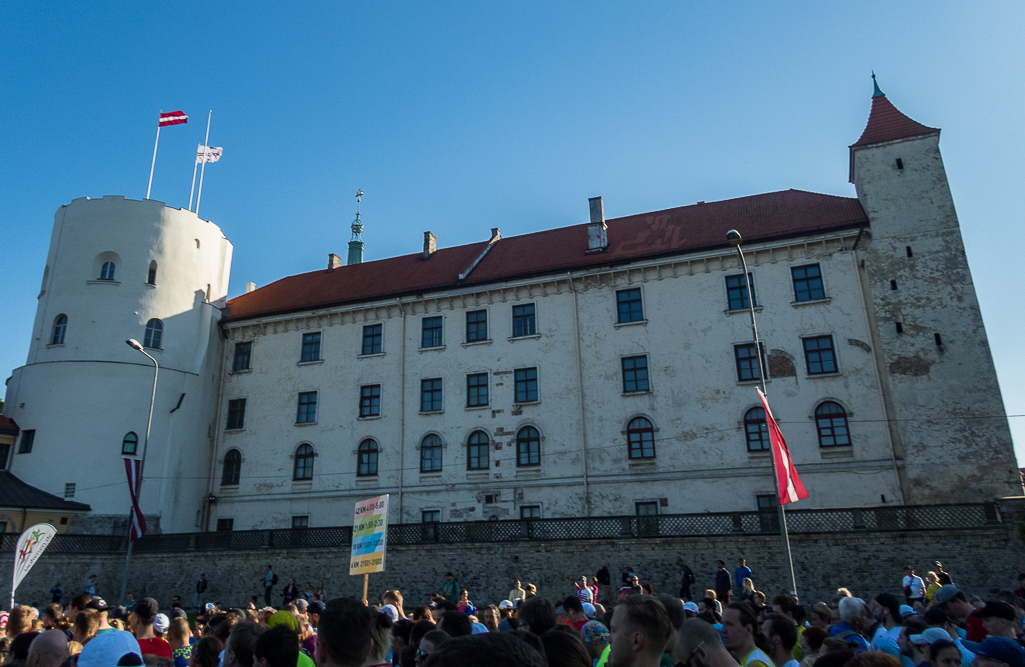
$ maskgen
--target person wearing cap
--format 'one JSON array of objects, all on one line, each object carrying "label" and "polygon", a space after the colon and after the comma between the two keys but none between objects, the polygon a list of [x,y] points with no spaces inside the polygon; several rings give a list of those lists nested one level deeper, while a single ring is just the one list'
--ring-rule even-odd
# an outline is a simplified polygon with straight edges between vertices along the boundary
[{"label": "person wearing cap", "polygon": [[87,609],[92,609],[98,612],[99,623],[95,634],[100,635],[115,629],[108,623],[109,609],[105,601],[101,598],[95,597],[87,604]]},{"label": "person wearing cap", "polygon": [[686,601],[683,606],[686,619],[697,617],[700,612],[699,608],[697,603],[692,601]]},{"label": "person wearing cap", "polygon": [[982,609],[974,613],[982,619],[984,628],[990,637],[1005,637],[1017,641],[1015,609],[1008,603],[1000,601],[988,601]]},{"label": "person wearing cap", "polygon": [[1025,667],[1025,650],[1020,643],[1012,639],[1004,637],[989,637],[981,642],[963,642],[967,648],[976,655],[973,665],[977,667]]},{"label": "person wearing cap", "polygon": [[909,564],[904,567],[905,574],[902,580],[902,585],[907,603],[913,607],[916,603],[923,603],[925,594],[925,585],[921,577],[916,575],[913,567]]},{"label": "person wearing cap", "polygon": [[121,664],[142,664],[142,653],[139,643],[128,631],[117,631],[96,637],[83,647],[77,661],[78,667],[108,667]]},{"label": "person wearing cap", "polygon": [[940,609],[955,621],[965,624],[966,638],[971,641],[980,641],[985,638],[986,632],[982,623],[982,619],[975,614],[975,608],[968,603],[963,593],[953,585],[944,585],[936,592],[936,603],[933,607]]},{"label": "person wearing cap", "polygon": [[592,661],[597,661],[605,651],[609,643],[609,632],[605,625],[598,621],[591,620],[583,625],[580,632],[586,649]]},{"label": "person wearing cap", "polygon": [[519,626],[517,605],[522,603],[522,600],[513,601],[509,600],[502,600],[498,606],[499,612],[501,619],[498,625],[499,632],[504,633],[511,632],[517,629]]},{"label": "person wearing cap", "polygon": [[142,655],[153,655],[159,658],[173,659],[169,643],[162,638],[157,636],[154,630],[154,623],[159,612],[158,602],[152,598],[144,598],[138,602],[129,617],[129,625],[137,641]]}]

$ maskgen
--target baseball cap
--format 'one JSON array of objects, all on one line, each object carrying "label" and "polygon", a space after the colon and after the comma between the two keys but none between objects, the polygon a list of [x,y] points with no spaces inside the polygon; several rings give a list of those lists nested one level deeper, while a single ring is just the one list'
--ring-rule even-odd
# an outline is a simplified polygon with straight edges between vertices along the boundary
[{"label": "baseball cap", "polygon": [[943,604],[949,601],[962,592],[952,584],[948,584],[941,587],[935,594],[935,600],[937,604]]},{"label": "baseball cap", "polygon": [[472,623],[472,634],[486,634],[490,632],[487,627],[481,623]]},{"label": "baseball cap", "polygon": [[86,608],[96,610],[100,612],[104,612],[108,611],[108,607],[105,601],[101,598],[97,597],[93,597],[90,602],[86,604]]},{"label": "baseball cap", "polygon": [[582,603],[583,612],[588,618],[593,619],[595,615],[596,610],[594,605],[587,602]]},{"label": "baseball cap", "polygon": [[964,647],[977,655],[981,655],[1007,664],[1013,667],[1025,667],[1025,649],[1016,641],[1010,638],[989,636],[982,642],[963,641]]},{"label": "baseball cap", "polygon": [[317,600],[310,603],[307,608],[308,613],[322,614],[325,609],[325,604],[321,601]]},{"label": "baseball cap", "polygon": [[399,614],[397,608],[392,604],[387,604],[382,606],[379,611],[389,616],[393,622],[399,620]]},{"label": "baseball cap", "polygon": [[170,619],[181,618],[187,618],[187,614],[184,609],[178,608],[173,608],[168,615]]},{"label": "baseball cap", "polygon": [[[114,630],[96,636],[86,643],[78,657],[77,664],[81,667],[107,667],[120,664],[143,664],[141,650],[137,641],[130,632]],[[136,662],[130,662],[124,658],[129,655],[133,655],[139,660]]]},{"label": "baseball cap", "polygon": [[593,644],[598,643],[608,643],[609,632],[605,625],[597,621],[589,621],[581,627],[581,634],[585,643]]},{"label": "baseball cap", "polygon": [[918,614],[918,612],[910,606],[905,604],[899,605],[899,611],[901,618],[905,618],[912,615]]},{"label": "baseball cap", "polygon": [[699,613],[699,609],[696,603],[692,601],[684,603],[683,607],[686,612],[691,612],[696,614]]},{"label": "baseball cap", "polygon": [[940,628],[928,628],[920,634],[914,634],[908,635],[909,640],[914,644],[919,645],[930,645],[939,640],[951,640],[950,635],[944,630]]},{"label": "baseball cap", "polygon": [[213,603],[206,603],[204,606],[204,611],[207,612],[211,611],[211,610],[215,609],[215,604]]},{"label": "baseball cap", "polygon": [[510,600],[503,600],[498,604],[498,608],[501,610],[511,609],[515,607]]},{"label": "baseball cap", "polygon": [[1014,621],[1015,619],[1015,612],[1013,607],[1004,601],[986,601],[984,608],[974,613],[981,618],[994,617]]},{"label": "baseball cap", "polygon": [[170,621],[167,615],[162,613],[158,613],[155,618],[153,625],[153,627],[156,632],[163,633],[169,628]]},{"label": "baseball cap", "polygon": [[159,611],[159,605],[155,599],[148,597],[138,601],[133,610],[136,614],[138,616],[143,619],[153,619]]}]

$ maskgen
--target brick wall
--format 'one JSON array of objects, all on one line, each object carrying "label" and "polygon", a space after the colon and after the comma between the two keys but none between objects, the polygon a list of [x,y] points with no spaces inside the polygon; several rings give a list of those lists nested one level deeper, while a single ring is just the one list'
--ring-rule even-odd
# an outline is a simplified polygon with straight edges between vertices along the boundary
[{"label": "brick wall", "polygon": [[[716,559],[723,558],[732,572],[738,557],[745,557],[754,574],[756,586],[770,596],[786,588],[787,576],[779,536],[668,538],[484,544],[434,544],[389,548],[386,573],[370,575],[369,597],[376,598],[387,588],[400,588],[406,597],[408,610],[442,587],[445,572],[451,570],[476,604],[504,599],[514,577],[535,584],[543,597],[556,598],[573,592],[573,582],[582,574],[593,575],[606,559],[615,573],[626,563],[658,591],[677,592],[676,558],[682,556],[696,573],[695,593],[712,586]],[[885,590],[899,594],[903,565],[910,562],[923,576],[935,559],[943,562],[957,584],[967,591],[985,595],[989,588],[1012,589],[1017,573],[1025,570],[1022,535],[1025,530],[1025,497],[999,501],[1002,523],[978,529],[913,532],[872,532],[792,536],[791,543],[798,590],[804,603],[830,599],[837,586],[848,586],[855,595],[869,597]],[[190,605],[195,582],[203,571],[211,584],[206,599],[239,606],[251,595],[263,595],[262,578],[268,562],[281,577],[272,602],[281,604],[280,590],[293,575],[301,588],[305,581],[324,581],[330,597],[362,594],[362,578],[348,576],[348,550],[269,549],[246,552],[143,553],[133,556],[129,587],[137,596],[153,596],[166,606],[175,593]],[[88,574],[100,574],[97,591],[110,602],[118,597],[125,556],[112,554],[44,554],[19,588],[18,600],[31,604],[46,602],[51,585],[60,580],[66,591],[78,591]]]}]

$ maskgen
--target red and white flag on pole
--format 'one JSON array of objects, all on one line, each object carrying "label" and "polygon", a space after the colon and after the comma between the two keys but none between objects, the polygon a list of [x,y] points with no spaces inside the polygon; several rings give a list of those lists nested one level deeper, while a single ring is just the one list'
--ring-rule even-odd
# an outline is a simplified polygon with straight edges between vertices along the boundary
[{"label": "red and white flag on pole", "polygon": [[180,110],[176,111],[159,113],[159,127],[162,127],[171,125],[184,124],[188,122],[188,116],[183,111]]},{"label": "red and white flag on pole", "polygon": [[142,463],[140,459],[124,457],[125,464],[132,504],[132,511],[130,531],[130,541],[134,541],[143,536],[146,531],[146,523],[142,512],[139,505],[139,499],[138,497]]},{"label": "red and white flag on pole", "polygon": [[199,145],[197,151],[196,164],[218,162],[223,152],[223,147],[216,147]]},{"label": "red and white flag on pole", "polygon": [[766,414],[766,418],[773,454],[773,459],[779,494],[779,505],[785,505],[808,497],[808,493],[802,483],[794,466],[784,438],[770,411],[766,398],[760,389],[756,388]]}]

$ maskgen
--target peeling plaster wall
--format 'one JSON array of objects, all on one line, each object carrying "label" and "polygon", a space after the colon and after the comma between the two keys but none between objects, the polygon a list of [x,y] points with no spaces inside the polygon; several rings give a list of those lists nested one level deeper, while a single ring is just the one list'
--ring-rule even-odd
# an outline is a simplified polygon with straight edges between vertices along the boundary
[{"label": "peeling plaster wall", "polygon": [[854,152],[856,188],[872,227],[871,241],[861,253],[869,307],[877,323],[875,345],[898,456],[902,460],[906,500],[911,503],[961,502],[987,496],[1018,495],[1022,489],[1004,408],[940,152],[937,134],[862,148]]}]

